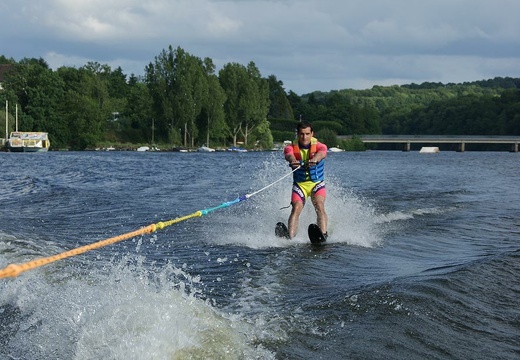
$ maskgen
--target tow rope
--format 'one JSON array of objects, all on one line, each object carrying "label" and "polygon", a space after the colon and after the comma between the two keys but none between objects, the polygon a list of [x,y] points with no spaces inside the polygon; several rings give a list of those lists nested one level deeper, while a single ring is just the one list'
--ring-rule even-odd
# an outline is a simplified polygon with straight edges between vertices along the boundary
[{"label": "tow rope", "polygon": [[37,268],[60,260],[79,255],[92,250],[101,248],[125,240],[141,235],[153,233],[167,227],[183,221],[209,214],[211,212],[219,209],[226,208],[234,204],[244,201],[281,181],[299,168],[299,167],[270,184],[252,193],[241,196],[234,200],[222,203],[218,206],[197,211],[191,214],[180,217],[170,220],[149,225],[134,231],[123,234],[57,254],[52,256],[40,258],[20,264],[11,264],[0,270],[0,278],[16,277],[23,272]]}]

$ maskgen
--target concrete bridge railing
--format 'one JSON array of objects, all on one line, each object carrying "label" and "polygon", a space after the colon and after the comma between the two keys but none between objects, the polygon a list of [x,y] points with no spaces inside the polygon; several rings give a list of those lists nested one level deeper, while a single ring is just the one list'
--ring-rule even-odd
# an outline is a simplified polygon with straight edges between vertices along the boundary
[{"label": "concrete bridge railing", "polygon": [[[410,151],[410,147],[412,143],[423,144],[444,144],[449,143],[454,144],[458,144],[458,151],[465,152],[465,144],[510,144],[512,152],[518,152],[520,141],[520,136],[466,136],[448,135],[444,136],[428,135],[362,135],[357,137],[364,143],[384,144],[397,143],[403,145],[403,151]],[[339,135],[337,139],[351,139],[352,136],[344,136]]]}]

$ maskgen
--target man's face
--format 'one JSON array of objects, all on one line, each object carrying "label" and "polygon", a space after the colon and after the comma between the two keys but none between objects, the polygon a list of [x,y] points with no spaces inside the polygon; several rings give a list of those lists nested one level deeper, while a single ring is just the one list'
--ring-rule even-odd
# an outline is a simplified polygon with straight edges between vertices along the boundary
[{"label": "man's face", "polygon": [[303,128],[298,131],[298,139],[299,143],[303,146],[305,146],[309,145],[313,136],[313,132],[310,127],[306,127],[308,128]]}]

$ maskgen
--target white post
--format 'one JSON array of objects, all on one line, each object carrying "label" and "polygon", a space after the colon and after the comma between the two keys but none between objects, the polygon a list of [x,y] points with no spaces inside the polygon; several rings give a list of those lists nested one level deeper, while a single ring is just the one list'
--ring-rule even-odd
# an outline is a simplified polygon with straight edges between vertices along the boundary
[{"label": "white post", "polygon": [[18,132],[18,108],[16,103],[15,107],[16,111],[15,109],[15,131]]},{"label": "white post", "polygon": [[5,140],[7,143],[8,137],[8,100],[6,100],[5,111],[6,115],[6,119],[5,124],[6,124],[5,133]]},{"label": "white post", "polygon": [[154,126],[154,118],[152,118],[152,135],[151,144],[153,147],[154,143],[154,129],[155,131]]}]

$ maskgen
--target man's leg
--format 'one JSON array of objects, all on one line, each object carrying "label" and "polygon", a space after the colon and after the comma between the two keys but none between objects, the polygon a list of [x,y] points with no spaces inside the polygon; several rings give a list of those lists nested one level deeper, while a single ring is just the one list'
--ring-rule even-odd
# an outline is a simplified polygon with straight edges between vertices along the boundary
[{"label": "man's leg", "polygon": [[327,232],[328,221],[328,217],[325,210],[325,196],[318,195],[313,193],[312,200],[317,216],[317,224],[320,228],[323,234],[326,234]]},{"label": "man's leg", "polygon": [[301,213],[304,205],[303,202],[299,201],[293,201],[292,204],[292,208],[290,216],[288,221],[288,225],[289,235],[291,239],[295,237],[298,231],[299,219]]}]

